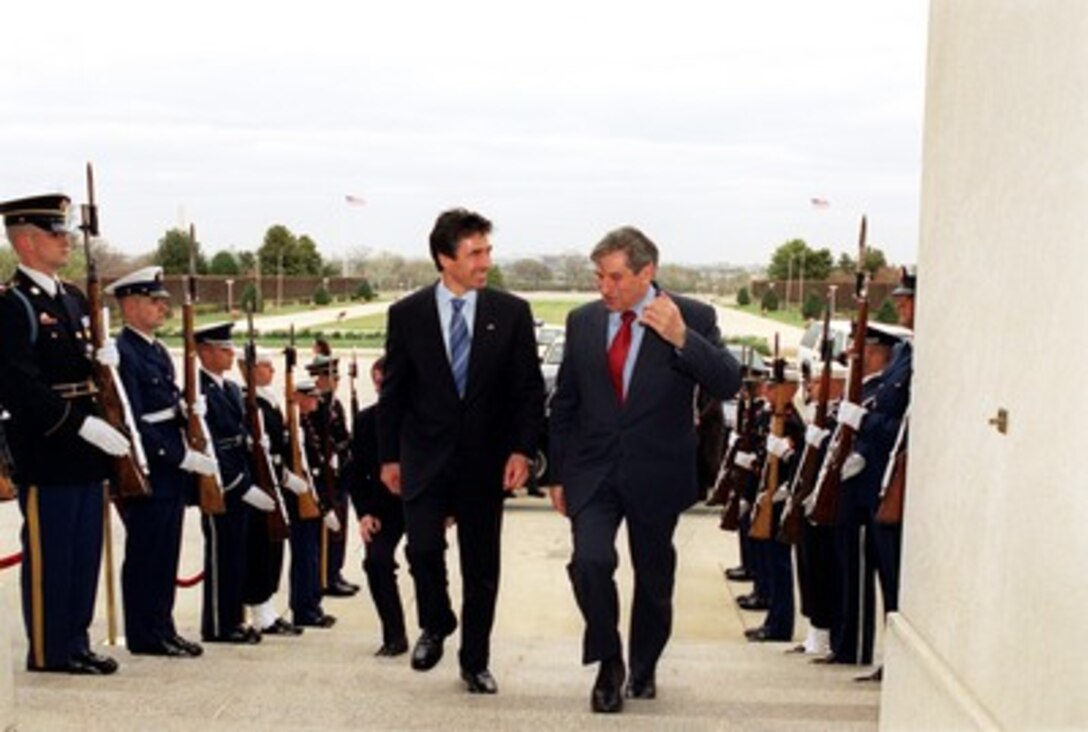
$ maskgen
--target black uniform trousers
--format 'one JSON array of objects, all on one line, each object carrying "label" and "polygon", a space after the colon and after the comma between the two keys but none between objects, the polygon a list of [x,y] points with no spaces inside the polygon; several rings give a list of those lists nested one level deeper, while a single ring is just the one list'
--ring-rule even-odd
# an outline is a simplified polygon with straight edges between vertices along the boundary
[{"label": "black uniform trousers", "polygon": [[807,617],[812,628],[827,630],[835,629],[839,602],[839,574],[836,563],[834,529],[829,526],[820,526],[804,520],[801,540],[796,546],[797,556],[798,578],[801,602],[801,614]]},{"label": "black uniform trousers", "polygon": [[869,665],[872,661],[875,621],[875,581],[877,556],[872,531],[872,509],[867,502],[858,500],[849,494],[851,490],[858,490],[855,483],[846,480],[841,487],[838,519],[834,528],[837,567],[840,580],[839,597],[838,632],[832,632],[832,651],[838,663]]},{"label": "black uniform trousers", "polygon": [[[793,637],[795,612],[792,554],[790,546],[772,538],[767,540],[753,540],[752,544],[760,546],[769,592],[769,608],[763,624],[765,631],[770,638],[778,640],[789,640]],[[772,526],[776,527],[780,524],[784,503],[773,503],[772,516]]]},{"label": "black uniform trousers", "polygon": [[278,589],[284,561],[284,542],[280,540],[273,541],[269,535],[268,521],[269,513],[244,504],[243,508],[248,513],[246,535],[246,565],[243,592],[243,600],[245,605],[259,605],[271,599]]},{"label": "black uniform trousers", "polygon": [[242,492],[249,487],[247,483],[225,493],[226,512],[216,515],[203,515],[201,523],[205,542],[205,552],[202,620],[201,629],[203,640],[222,639],[244,624],[243,589],[247,546],[246,535],[249,516],[246,505],[241,500]]},{"label": "black uniform trousers", "polygon": [[152,496],[126,500],[121,505],[120,512],[126,528],[125,555],[121,570],[121,585],[124,609],[126,646],[133,651],[151,650],[178,635],[172,618],[176,595],[176,579],[180,555],[186,494],[192,484],[192,475],[178,471],[172,471],[161,477],[152,477]]},{"label": "black uniform trousers", "polygon": [[405,532],[404,510],[388,510],[376,516],[382,527],[366,546],[362,567],[367,579],[368,588],[382,624],[383,643],[392,643],[406,637],[404,614],[396,578],[398,565],[395,559],[395,551]]},{"label": "black uniform trousers", "polygon": [[898,603],[902,533],[902,524],[894,525],[876,523],[874,517],[871,530],[873,535],[878,561],[878,574],[885,613],[898,611]]},{"label": "black uniform trousers", "polygon": [[95,599],[101,563],[104,491],[101,480],[82,483],[19,486],[19,503],[24,519],[21,535],[23,552],[21,571],[22,604],[27,636],[30,640],[27,663],[29,668],[59,668],[65,666],[71,657],[90,650],[88,629],[93,619]]},{"label": "black uniform trousers", "polygon": [[[345,560],[347,540],[347,532],[343,529],[335,533],[328,531],[327,564],[325,582],[326,586],[333,584],[338,581],[343,581],[342,572]],[[335,492],[332,507],[342,527],[347,527],[349,495],[339,488]]]},{"label": "black uniform trousers", "polygon": [[454,481],[444,482],[439,479],[428,489],[404,503],[407,542],[406,553],[415,585],[419,627],[425,631],[444,636],[453,632],[457,626],[448,591],[448,576],[446,562],[445,520],[451,515],[455,518],[462,582],[461,645],[459,659],[462,670],[474,673],[489,668],[490,638],[494,620],[499,580],[503,497],[501,492],[481,497],[468,497],[453,489]]},{"label": "black uniform trousers", "polygon": [[626,506],[622,496],[612,483],[605,482],[571,520],[574,550],[568,569],[576,600],[586,624],[583,640],[583,664],[622,657],[622,643],[619,632],[619,598],[614,576],[618,563],[615,540],[621,522],[626,521],[629,548],[634,574],[634,595],[632,603],[628,658],[632,676],[647,678],[655,673],[657,663],[672,631],[672,598],[675,581],[676,553],[672,542],[678,515],[665,515],[652,522],[640,521]]},{"label": "black uniform trousers", "polygon": [[320,574],[320,549],[322,522],[320,518],[303,520],[299,517],[297,496],[289,491],[283,493],[284,503],[290,523],[290,531],[288,539],[290,547],[290,557],[289,576],[290,580],[289,601],[294,623],[314,622],[324,614],[321,605],[322,596]]}]

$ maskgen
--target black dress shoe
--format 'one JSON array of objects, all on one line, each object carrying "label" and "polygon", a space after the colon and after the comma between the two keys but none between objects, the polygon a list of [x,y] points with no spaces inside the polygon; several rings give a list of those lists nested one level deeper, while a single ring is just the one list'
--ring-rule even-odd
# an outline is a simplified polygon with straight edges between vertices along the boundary
[{"label": "black dress shoe", "polygon": [[134,655],[145,655],[171,657],[187,657],[190,655],[179,646],[170,641],[165,640],[145,646],[129,646],[128,651]]},{"label": "black dress shoe", "polygon": [[184,638],[179,635],[175,635],[169,642],[184,651],[189,657],[200,657],[203,653],[203,648],[198,644]]},{"label": "black dress shoe", "polygon": [[440,661],[443,655],[443,648],[444,636],[431,633],[425,630],[421,634],[412,652],[411,667],[418,671],[430,670]]},{"label": "black dress shoe", "polygon": [[89,666],[97,670],[98,674],[107,675],[115,673],[119,667],[117,661],[112,658],[94,653],[93,651],[87,650],[75,655],[72,660]]},{"label": "black dress shoe", "polygon": [[725,574],[726,579],[739,582],[754,581],[755,577],[753,573],[749,572],[746,568],[740,566],[726,569]]},{"label": "black dress shoe", "polygon": [[782,641],[787,641],[791,640],[791,636],[780,634],[774,634],[763,625],[757,628],[746,630],[745,634],[748,641],[753,642]]},{"label": "black dress shoe", "polygon": [[854,677],[854,681],[859,682],[873,682],[878,683],[882,682],[883,674],[883,666],[879,666],[871,673]]},{"label": "black dress shoe", "polygon": [[627,698],[642,699],[647,700],[656,698],[656,684],[654,674],[644,677],[632,675],[625,689],[625,694]]},{"label": "black dress shoe", "polygon": [[224,635],[213,637],[205,637],[203,641],[213,643],[248,644],[259,643],[261,636],[251,628],[245,627],[240,627],[232,630]]},{"label": "black dress shoe", "polygon": [[408,648],[408,643],[407,638],[403,637],[392,641],[385,641],[375,654],[377,657],[393,657],[401,655],[407,652]]},{"label": "black dress shoe", "polygon": [[336,623],[336,617],[330,614],[324,613],[311,618],[295,619],[294,625],[303,627],[330,628]]},{"label": "black dress shoe", "polygon": [[742,596],[737,599],[737,603],[740,608],[746,610],[760,611],[769,609],[770,605],[769,599],[758,597],[752,594]]},{"label": "black dress shoe", "polygon": [[466,684],[467,691],[472,694],[496,694],[498,690],[497,683],[491,673],[486,669],[477,672],[461,671],[461,677]]},{"label": "black dress shoe", "polygon": [[327,596],[336,597],[353,597],[358,591],[357,587],[341,581],[334,581],[327,586],[323,594]]},{"label": "black dress shoe", "polygon": [[622,710],[623,702],[623,683],[626,674],[622,658],[614,658],[601,662],[596,680],[591,693],[591,710],[596,713],[617,713]]},{"label": "black dress shoe", "polygon": [[303,629],[297,625],[288,622],[282,618],[278,618],[269,626],[260,630],[263,635],[273,635],[296,636],[303,634]]},{"label": "black dress shoe", "polygon": [[27,665],[27,671],[33,673],[64,673],[76,675],[103,675],[103,673],[95,667],[81,660],[74,658],[59,666],[46,666],[42,667]]},{"label": "black dress shoe", "polygon": [[825,665],[842,663],[834,653],[830,653],[813,659],[812,658],[811,663]]}]

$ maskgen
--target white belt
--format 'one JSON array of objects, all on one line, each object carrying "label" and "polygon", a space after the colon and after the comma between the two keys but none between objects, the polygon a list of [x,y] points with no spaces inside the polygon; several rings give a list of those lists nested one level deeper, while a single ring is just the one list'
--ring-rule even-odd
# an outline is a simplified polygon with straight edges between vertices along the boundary
[{"label": "white belt", "polygon": [[176,415],[176,407],[170,407],[159,411],[145,414],[141,416],[141,420],[149,424],[157,424],[173,420]]}]

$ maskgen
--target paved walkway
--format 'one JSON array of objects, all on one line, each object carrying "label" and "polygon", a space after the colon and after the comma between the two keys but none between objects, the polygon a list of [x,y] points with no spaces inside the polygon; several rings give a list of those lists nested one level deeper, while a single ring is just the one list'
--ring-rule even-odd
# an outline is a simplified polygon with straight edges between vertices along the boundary
[{"label": "paved walkway", "polygon": [[[447,644],[447,657],[428,674],[411,671],[406,657],[389,660],[373,658],[379,637],[379,624],[367,595],[325,601],[326,609],[341,620],[332,630],[309,629],[301,638],[267,638],[258,647],[207,646],[204,658],[180,660],[130,656],[124,649],[99,649],[117,656],[123,667],[114,677],[96,678],[27,674],[21,667],[27,648],[18,622],[11,624],[17,718],[19,730],[220,730],[461,729],[790,730],[874,730],[877,724],[879,691],[850,681],[856,669],[814,666],[801,657],[783,654],[786,644],[747,644],[742,629],[761,621],[761,615],[737,610],[732,595],[746,592],[748,586],[723,582],[722,568],[736,563],[736,540],[718,529],[716,515],[699,509],[684,516],[677,531],[679,564],[674,635],[659,668],[659,699],[629,703],[619,718],[591,714],[587,702],[595,671],[578,664],[581,623],[563,570],[569,555],[569,527],[542,499],[523,497],[508,502],[504,535],[504,571],[494,638],[492,667],[501,689],[495,698],[466,695],[457,674],[454,640]],[[196,511],[190,508],[186,523],[181,575],[193,574],[201,567],[202,543]],[[176,616],[182,634],[198,638],[200,589],[179,589]],[[15,548],[19,519],[15,505],[0,504],[0,554]],[[0,597],[13,612],[18,606],[17,569],[0,573]],[[351,536],[347,579],[363,584],[357,536]],[[625,607],[630,593],[629,566],[621,539],[620,583]],[[402,571],[401,586],[409,617],[410,635],[415,636],[412,587]],[[101,642],[106,632],[103,591],[91,636]],[[115,516],[113,524],[119,562],[123,543],[123,528]],[[460,592],[456,571],[451,573],[452,592]]]}]

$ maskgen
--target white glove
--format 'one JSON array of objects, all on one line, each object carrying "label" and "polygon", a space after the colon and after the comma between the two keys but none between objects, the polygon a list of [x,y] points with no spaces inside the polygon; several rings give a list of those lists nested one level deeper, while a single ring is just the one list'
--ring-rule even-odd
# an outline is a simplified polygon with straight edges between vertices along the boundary
[{"label": "white glove", "polygon": [[742,451],[738,451],[735,456],[734,463],[745,470],[754,471],[757,457],[754,453]]},{"label": "white glove", "polygon": [[[202,395],[198,395],[194,401],[192,412],[196,416],[202,419],[206,416],[207,412],[206,398]],[[188,417],[189,413],[188,405],[183,397],[179,402],[179,407],[183,416]]]},{"label": "white glove", "polygon": [[786,500],[790,496],[789,483],[783,482],[778,488],[773,495],[772,500],[775,503],[780,503]]},{"label": "white glove", "polygon": [[121,433],[104,420],[95,416],[87,416],[78,431],[80,437],[109,455],[116,457],[122,456],[129,452],[131,445],[128,439]]},{"label": "white glove", "polygon": [[865,458],[857,452],[852,452],[845,460],[841,472],[841,479],[847,480],[861,473],[866,464]]},{"label": "white glove", "polygon": [[207,476],[215,476],[218,470],[218,463],[216,459],[205,454],[194,450],[188,449],[179,466],[183,470],[192,473]]},{"label": "white glove", "polygon": [[330,510],[325,513],[323,521],[328,530],[334,533],[339,532],[341,527],[340,522],[334,510]]},{"label": "white glove", "polygon": [[265,452],[269,454],[271,453],[271,441],[267,433],[264,433],[260,439],[260,443]]},{"label": "white glove", "polygon": [[806,443],[815,449],[819,449],[830,433],[830,430],[818,427],[814,424],[810,424],[806,429],[805,439]]},{"label": "white glove", "polygon": [[96,350],[95,354],[95,358],[98,363],[102,365],[117,368],[120,364],[120,354],[113,339],[106,339],[101,347]]},{"label": "white glove", "polygon": [[741,517],[746,516],[750,508],[750,505],[748,501],[744,499],[740,499],[738,505],[738,515]]},{"label": "white glove", "polygon": [[861,423],[868,410],[861,406],[848,401],[842,401],[838,407],[837,418],[840,423],[848,424],[856,433],[860,428]]},{"label": "white glove", "polygon": [[339,468],[339,461],[337,453],[335,451],[330,455],[329,466],[333,471],[337,471]]},{"label": "white glove", "polygon": [[785,459],[792,451],[792,447],[790,441],[786,438],[770,434],[766,437],[766,446],[768,451],[780,459]]},{"label": "white glove", "polygon": [[275,510],[276,504],[274,500],[266,493],[257,486],[251,485],[242,496],[242,501],[259,510],[265,512],[271,512]]},{"label": "white glove", "polygon": [[298,495],[302,495],[309,491],[309,484],[301,477],[290,471],[284,471],[284,478],[283,485],[294,494]]},{"label": "white glove", "polygon": [[732,449],[735,444],[739,439],[739,437],[736,432],[736,430],[732,430],[729,434],[727,447],[726,450]]}]

